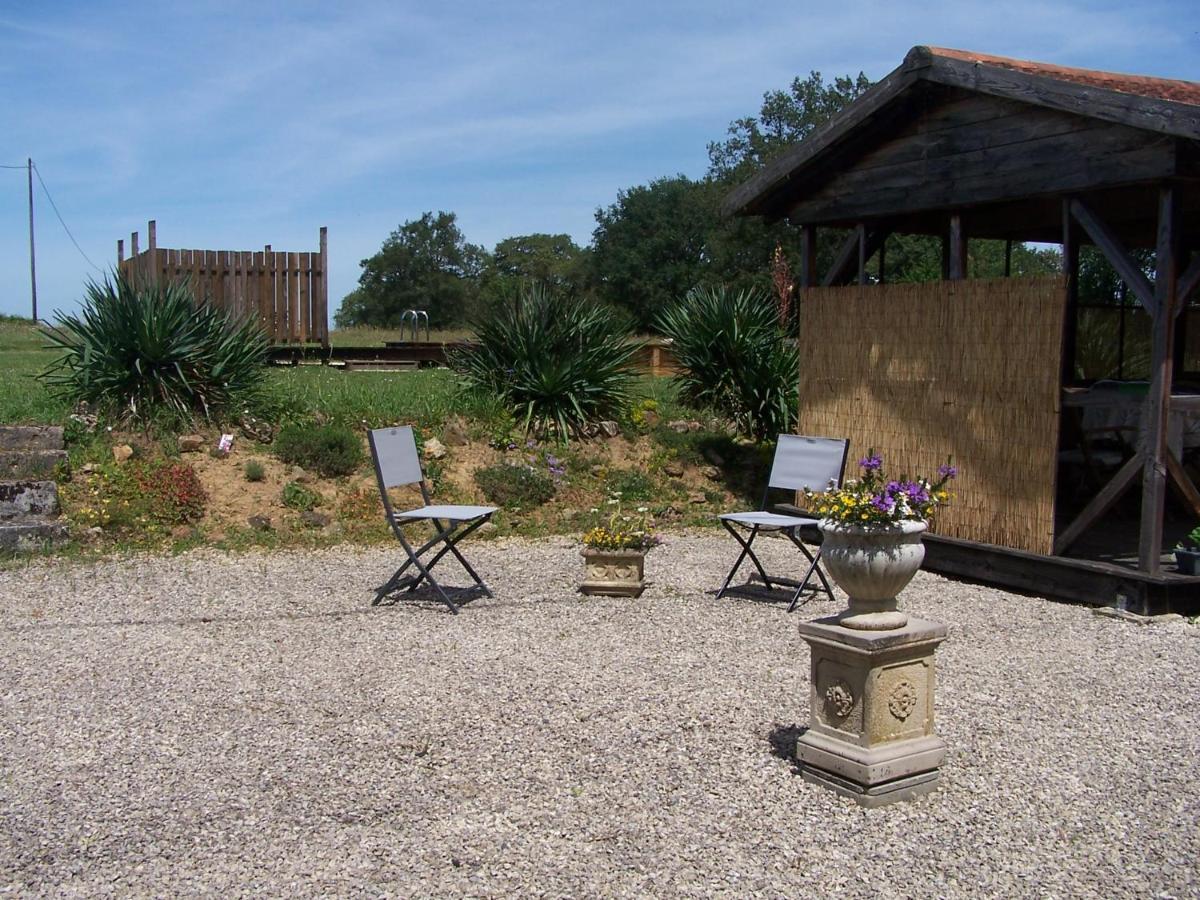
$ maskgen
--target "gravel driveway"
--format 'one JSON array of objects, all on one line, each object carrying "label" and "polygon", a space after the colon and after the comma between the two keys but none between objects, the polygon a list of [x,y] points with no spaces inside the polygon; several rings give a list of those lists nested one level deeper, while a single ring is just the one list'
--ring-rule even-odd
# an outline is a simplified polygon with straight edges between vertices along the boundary
[{"label": "gravel driveway", "polygon": [[[838,608],[818,601],[789,616],[781,605],[712,597],[736,546],[717,536],[672,537],[647,560],[652,585],[640,600],[583,598],[574,592],[582,562],[567,541],[473,544],[469,554],[498,597],[473,602],[456,618],[435,602],[370,609],[370,590],[395,568],[395,552],[347,548],[306,554],[139,557],[76,565],[38,563],[0,576],[0,892],[72,895],[703,895],[926,897],[955,896],[1200,896],[1196,857],[1200,847],[1200,628],[1183,622],[1145,626],[1095,616],[1088,610],[921,574],[902,598],[907,609],[951,626],[939,656],[938,732],[950,744],[940,791],[916,802],[867,811],[799,778],[787,754],[808,714],[808,654],[794,624]],[[794,562],[785,542],[769,541],[766,556]]]}]

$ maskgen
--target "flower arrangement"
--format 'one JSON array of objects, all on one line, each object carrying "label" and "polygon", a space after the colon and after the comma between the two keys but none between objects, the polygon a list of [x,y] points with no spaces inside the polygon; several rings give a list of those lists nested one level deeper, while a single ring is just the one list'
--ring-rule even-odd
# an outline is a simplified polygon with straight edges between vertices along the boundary
[{"label": "flower arrangement", "polygon": [[1174,549],[1178,550],[1189,551],[1193,552],[1200,551],[1200,525],[1193,529],[1183,538],[1179,542]]},{"label": "flower arrangement", "polygon": [[[586,549],[602,551],[621,551],[625,550],[645,552],[661,543],[661,539],[654,533],[648,517],[648,507],[642,506],[637,508],[637,516],[626,515],[622,513],[619,491],[614,493],[607,501],[607,505],[614,507],[606,523],[595,526],[584,533],[581,540]],[[592,508],[591,513],[600,513],[599,508]]]},{"label": "flower arrangement", "polygon": [[862,472],[858,479],[848,481],[840,488],[831,487],[823,492],[804,491],[809,511],[822,518],[846,525],[884,525],[904,521],[929,521],[939,507],[948,503],[952,497],[945,485],[957,475],[957,468],[948,462],[938,469],[936,482],[922,477],[893,480],[884,475],[882,458],[872,450],[858,464]]}]

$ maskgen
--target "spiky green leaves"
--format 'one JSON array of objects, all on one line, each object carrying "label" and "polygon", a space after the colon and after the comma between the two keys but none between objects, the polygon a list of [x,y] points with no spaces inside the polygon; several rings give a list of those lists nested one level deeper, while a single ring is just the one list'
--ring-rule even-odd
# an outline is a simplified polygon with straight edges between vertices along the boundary
[{"label": "spiky green leaves", "polygon": [[186,284],[174,282],[142,286],[118,274],[114,284],[107,276],[102,283],[89,282],[80,315],[58,315],[55,326],[45,330],[45,337],[63,354],[42,376],[51,389],[76,403],[81,401],[121,418],[145,421],[165,413],[185,420],[196,416],[210,418],[249,400],[262,384],[268,341],[257,323],[239,320],[221,309],[196,305]]}]

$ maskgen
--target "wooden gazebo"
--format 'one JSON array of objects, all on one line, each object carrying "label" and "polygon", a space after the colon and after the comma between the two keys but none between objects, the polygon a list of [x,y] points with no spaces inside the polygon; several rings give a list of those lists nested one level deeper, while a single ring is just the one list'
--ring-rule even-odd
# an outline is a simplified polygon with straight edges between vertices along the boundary
[{"label": "wooden gazebo", "polygon": [[[988,387],[979,387],[969,429],[997,481],[1027,474],[1040,485],[1039,503],[1054,498],[1060,420],[1072,374],[1078,307],[1077,279],[1080,244],[1095,244],[1152,320],[1152,354],[1138,449],[1069,523],[1025,525],[1017,508],[1005,511],[1004,522],[986,521],[986,504],[977,504],[975,523],[964,519],[928,543],[933,567],[1022,587],[1147,610],[1193,604],[1200,596],[1200,580],[1182,579],[1162,564],[1167,486],[1173,486],[1200,522],[1200,495],[1167,437],[1171,411],[1200,405],[1200,397],[1172,396],[1175,370],[1183,365],[1187,316],[1179,316],[1200,283],[1200,84],[1085,70],[930,47],[915,47],[893,72],[802,142],[783,153],[727,198],[726,213],[788,220],[802,229],[803,260],[800,271],[802,345],[806,329],[856,333],[855,339],[819,362],[801,357],[806,409],[820,388],[836,396],[815,413],[801,413],[801,428],[858,427],[889,376],[903,370],[861,323],[889,299],[867,262],[885,251],[888,234],[934,234],[943,240],[943,282],[895,292],[896,303],[972,304],[972,321],[1014,313],[1018,288],[954,286],[967,275],[967,239],[1061,243],[1065,279],[1028,287],[1019,316],[1042,342],[1020,352],[1021,336],[1001,338],[999,318],[990,338],[980,330],[969,348],[947,329],[955,359],[920,368],[927,415],[935,392],[942,407],[958,409],[960,427],[968,418],[950,383],[984,347],[999,347],[1019,363],[1005,378],[1026,393],[1026,414],[1045,421],[1033,444],[1003,448],[1023,419],[1019,405],[1002,422],[989,412]],[[1066,554],[1141,477],[1141,513],[1136,567],[1065,558]],[[828,272],[815,272],[817,229],[849,229]],[[847,368],[868,355],[876,359],[873,370],[854,383],[830,380],[829,369]],[[946,414],[946,437],[937,452],[961,450],[952,415]],[[1058,371],[1049,387],[1031,387],[1027,377],[1051,364]],[[1129,255],[1136,249],[1154,250],[1153,279]],[[982,481],[961,486],[969,509],[971,491],[987,492]],[[875,439],[863,430],[858,443]]]}]

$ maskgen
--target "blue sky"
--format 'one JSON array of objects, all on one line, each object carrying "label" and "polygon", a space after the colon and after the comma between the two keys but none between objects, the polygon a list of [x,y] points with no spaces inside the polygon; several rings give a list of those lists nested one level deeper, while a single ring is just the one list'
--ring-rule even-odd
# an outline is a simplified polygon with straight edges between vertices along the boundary
[{"label": "blue sky", "polygon": [[[31,155],[83,250],[103,269],[114,265],[116,241],[157,218],[160,247],[316,250],[319,226],[329,226],[332,309],[356,283],[360,260],[374,252],[392,228],[426,210],[454,210],[469,241],[490,247],[508,235],[565,231],[583,245],[590,239],[596,208],[613,202],[619,189],[671,174],[703,175],[707,142],[721,138],[732,119],[756,113],[763,93],[808,73],[886,75],[913,44],[932,44],[1086,67],[1200,80],[1200,5],[1191,0],[1137,3],[1019,2],[703,2],[507,3],[503,2],[411,3],[127,3],[0,0],[0,165],[20,164]],[[25,172],[0,169],[0,312],[29,314]],[[36,185],[39,310],[72,307],[92,269],[73,247]]]}]

